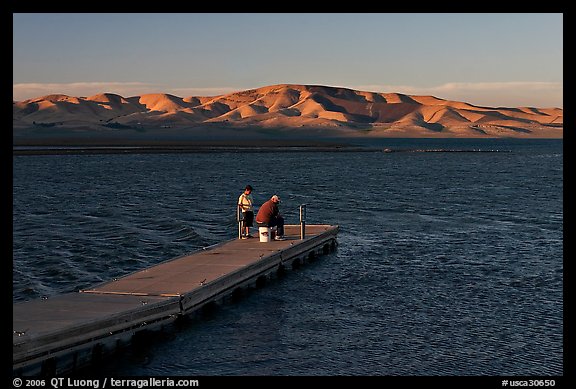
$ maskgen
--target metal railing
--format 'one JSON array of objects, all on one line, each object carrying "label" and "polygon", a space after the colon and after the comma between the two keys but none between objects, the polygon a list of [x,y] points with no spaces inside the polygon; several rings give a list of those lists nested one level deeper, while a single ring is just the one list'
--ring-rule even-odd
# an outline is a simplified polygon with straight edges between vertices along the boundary
[{"label": "metal railing", "polygon": [[237,207],[237,213],[238,231],[238,239],[241,239],[242,235],[243,219],[243,217],[242,206],[238,204]]},{"label": "metal railing", "polygon": [[300,238],[302,241],[305,237],[305,230],[306,208],[306,204],[301,204],[299,207],[300,228]]}]

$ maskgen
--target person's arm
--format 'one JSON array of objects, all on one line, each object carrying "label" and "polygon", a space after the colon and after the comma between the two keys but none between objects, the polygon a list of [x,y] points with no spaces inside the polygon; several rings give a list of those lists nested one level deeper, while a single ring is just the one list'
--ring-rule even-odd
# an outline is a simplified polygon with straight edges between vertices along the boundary
[{"label": "person's arm", "polygon": [[244,194],[241,194],[239,197],[238,201],[238,205],[244,213],[245,210],[244,207]]}]

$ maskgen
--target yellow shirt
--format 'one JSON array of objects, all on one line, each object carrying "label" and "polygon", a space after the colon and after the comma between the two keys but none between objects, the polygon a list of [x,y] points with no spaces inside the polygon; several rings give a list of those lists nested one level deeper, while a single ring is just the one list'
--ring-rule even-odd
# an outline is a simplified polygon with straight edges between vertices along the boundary
[{"label": "yellow shirt", "polygon": [[252,195],[247,195],[243,193],[239,196],[238,203],[238,204],[241,208],[243,212],[249,211],[253,211],[253,202]]}]

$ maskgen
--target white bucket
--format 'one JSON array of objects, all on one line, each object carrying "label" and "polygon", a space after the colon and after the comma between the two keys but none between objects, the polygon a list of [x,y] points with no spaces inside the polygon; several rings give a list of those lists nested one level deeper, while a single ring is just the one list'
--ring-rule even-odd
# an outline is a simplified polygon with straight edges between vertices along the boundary
[{"label": "white bucket", "polygon": [[259,234],[260,242],[270,242],[271,240],[272,232],[272,228],[268,227],[259,227]]}]

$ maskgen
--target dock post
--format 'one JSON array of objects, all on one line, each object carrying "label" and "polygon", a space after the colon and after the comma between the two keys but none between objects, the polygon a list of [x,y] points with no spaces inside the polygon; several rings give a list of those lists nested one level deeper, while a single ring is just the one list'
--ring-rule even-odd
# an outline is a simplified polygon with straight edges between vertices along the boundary
[{"label": "dock post", "polygon": [[237,208],[237,213],[238,231],[238,239],[241,239],[242,237],[242,231],[243,215],[242,210],[240,205],[238,205]]},{"label": "dock post", "polygon": [[299,208],[300,212],[300,239],[302,239],[302,241],[305,237],[305,228],[306,208],[306,204],[301,204]]}]

